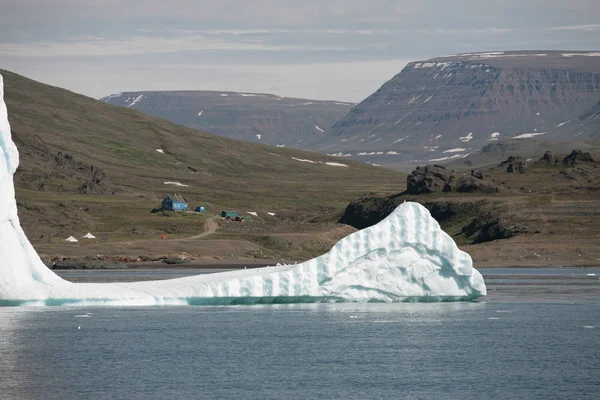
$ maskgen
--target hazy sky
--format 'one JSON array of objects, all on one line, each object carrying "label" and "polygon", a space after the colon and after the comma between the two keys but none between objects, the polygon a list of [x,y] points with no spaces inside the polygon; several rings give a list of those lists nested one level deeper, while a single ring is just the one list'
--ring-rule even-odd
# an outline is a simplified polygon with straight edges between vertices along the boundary
[{"label": "hazy sky", "polygon": [[214,0],[0,0],[0,67],[39,80],[97,98],[120,91],[181,89],[224,90],[271,93],[287,96],[348,101],[360,101],[401,70],[408,61],[461,52],[500,50],[600,50],[600,0],[451,0]]}]

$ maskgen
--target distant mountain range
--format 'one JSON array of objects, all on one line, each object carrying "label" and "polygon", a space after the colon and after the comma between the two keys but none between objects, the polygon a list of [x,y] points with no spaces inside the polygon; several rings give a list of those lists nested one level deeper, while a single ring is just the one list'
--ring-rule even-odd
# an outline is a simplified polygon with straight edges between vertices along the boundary
[{"label": "distant mountain range", "polygon": [[136,109],[182,124],[220,135],[251,141],[293,147],[400,169],[407,169],[416,164],[449,162],[466,158],[488,144],[509,139],[552,141],[595,143],[600,143],[600,52],[578,51],[528,51],[508,52],[492,52],[460,54],[412,62],[370,96],[355,106],[348,103],[290,99],[270,95],[223,92],[134,92],[108,96],[101,100],[113,104]]},{"label": "distant mountain range", "polygon": [[115,105],[138,110],[183,125],[222,136],[257,143],[298,148],[307,148],[306,143],[313,138],[318,142],[324,131],[345,115],[355,104],[346,102],[324,101],[282,97],[270,94],[205,91],[144,91],[119,93],[104,97],[102,101]]}]

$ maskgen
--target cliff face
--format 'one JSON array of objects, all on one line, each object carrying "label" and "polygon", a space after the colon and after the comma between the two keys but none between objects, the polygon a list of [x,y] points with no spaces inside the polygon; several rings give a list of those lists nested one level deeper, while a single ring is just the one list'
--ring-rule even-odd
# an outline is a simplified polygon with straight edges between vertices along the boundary
[{"label": "cliff face", "polygon": [[203,91],[160,91],[156,92],[130,92],[114,94],[100,99],[111,104],[134,109],[183,125],[218,135],[245,141],[299,148],[304,148],[303,143],[310,138],[318,137],[336,121],[348,112],[354,104],[340,102],[309,100],[281,97],[267,94]]},{"label": "cliff face", "polygon": [[494,141],[511,138],[528,138],[577,140],[598,137],[598,130],[590,128],[580,133],[562,128],[586,115],[593,120],[595,114],[591,110],[594,105],[600,110],[600,53],[534,52],[495,52],[457,55],[410,63],[398,74],[373,94],[355,107],[332,127],[326,141],[313,145],[320,150],[332,154],[343,154],[359,160],[383,163],[400,160],[443,161],[463,157]]}]

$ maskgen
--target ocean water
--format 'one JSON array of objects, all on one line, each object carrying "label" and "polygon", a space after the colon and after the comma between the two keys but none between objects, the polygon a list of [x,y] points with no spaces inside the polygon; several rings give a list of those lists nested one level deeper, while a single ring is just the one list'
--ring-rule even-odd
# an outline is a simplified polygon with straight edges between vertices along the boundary
[{"label": "ocean water", "polygon": [[[14,307],[0,308],[0,399],[385,399],[599,399],[600,391],[600,269],[483,269],[490,295],[475,302],[408,304],[328,304],[204,307],[62,307],[58,308]],[[179,270],[145,271],[67,271],[61,274],[74,281],[124,281],[134,279],[160,279],[210,271]]]}]

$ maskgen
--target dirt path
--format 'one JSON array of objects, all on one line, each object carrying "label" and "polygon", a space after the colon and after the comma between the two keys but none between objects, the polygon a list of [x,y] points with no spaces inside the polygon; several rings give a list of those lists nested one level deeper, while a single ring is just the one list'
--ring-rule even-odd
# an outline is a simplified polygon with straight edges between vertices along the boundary
[{"label": "dirt path", "polygon": [[180,239],[176,239],[182,241],[199,239],[205,237],[214,233],[218,230],[219,226],[220,225],[216,222],[218,218],[219,217],[214,217],[207,220],[206,221],[206,225],[207,229],[204,232],[197,235],[192,236]]}]

